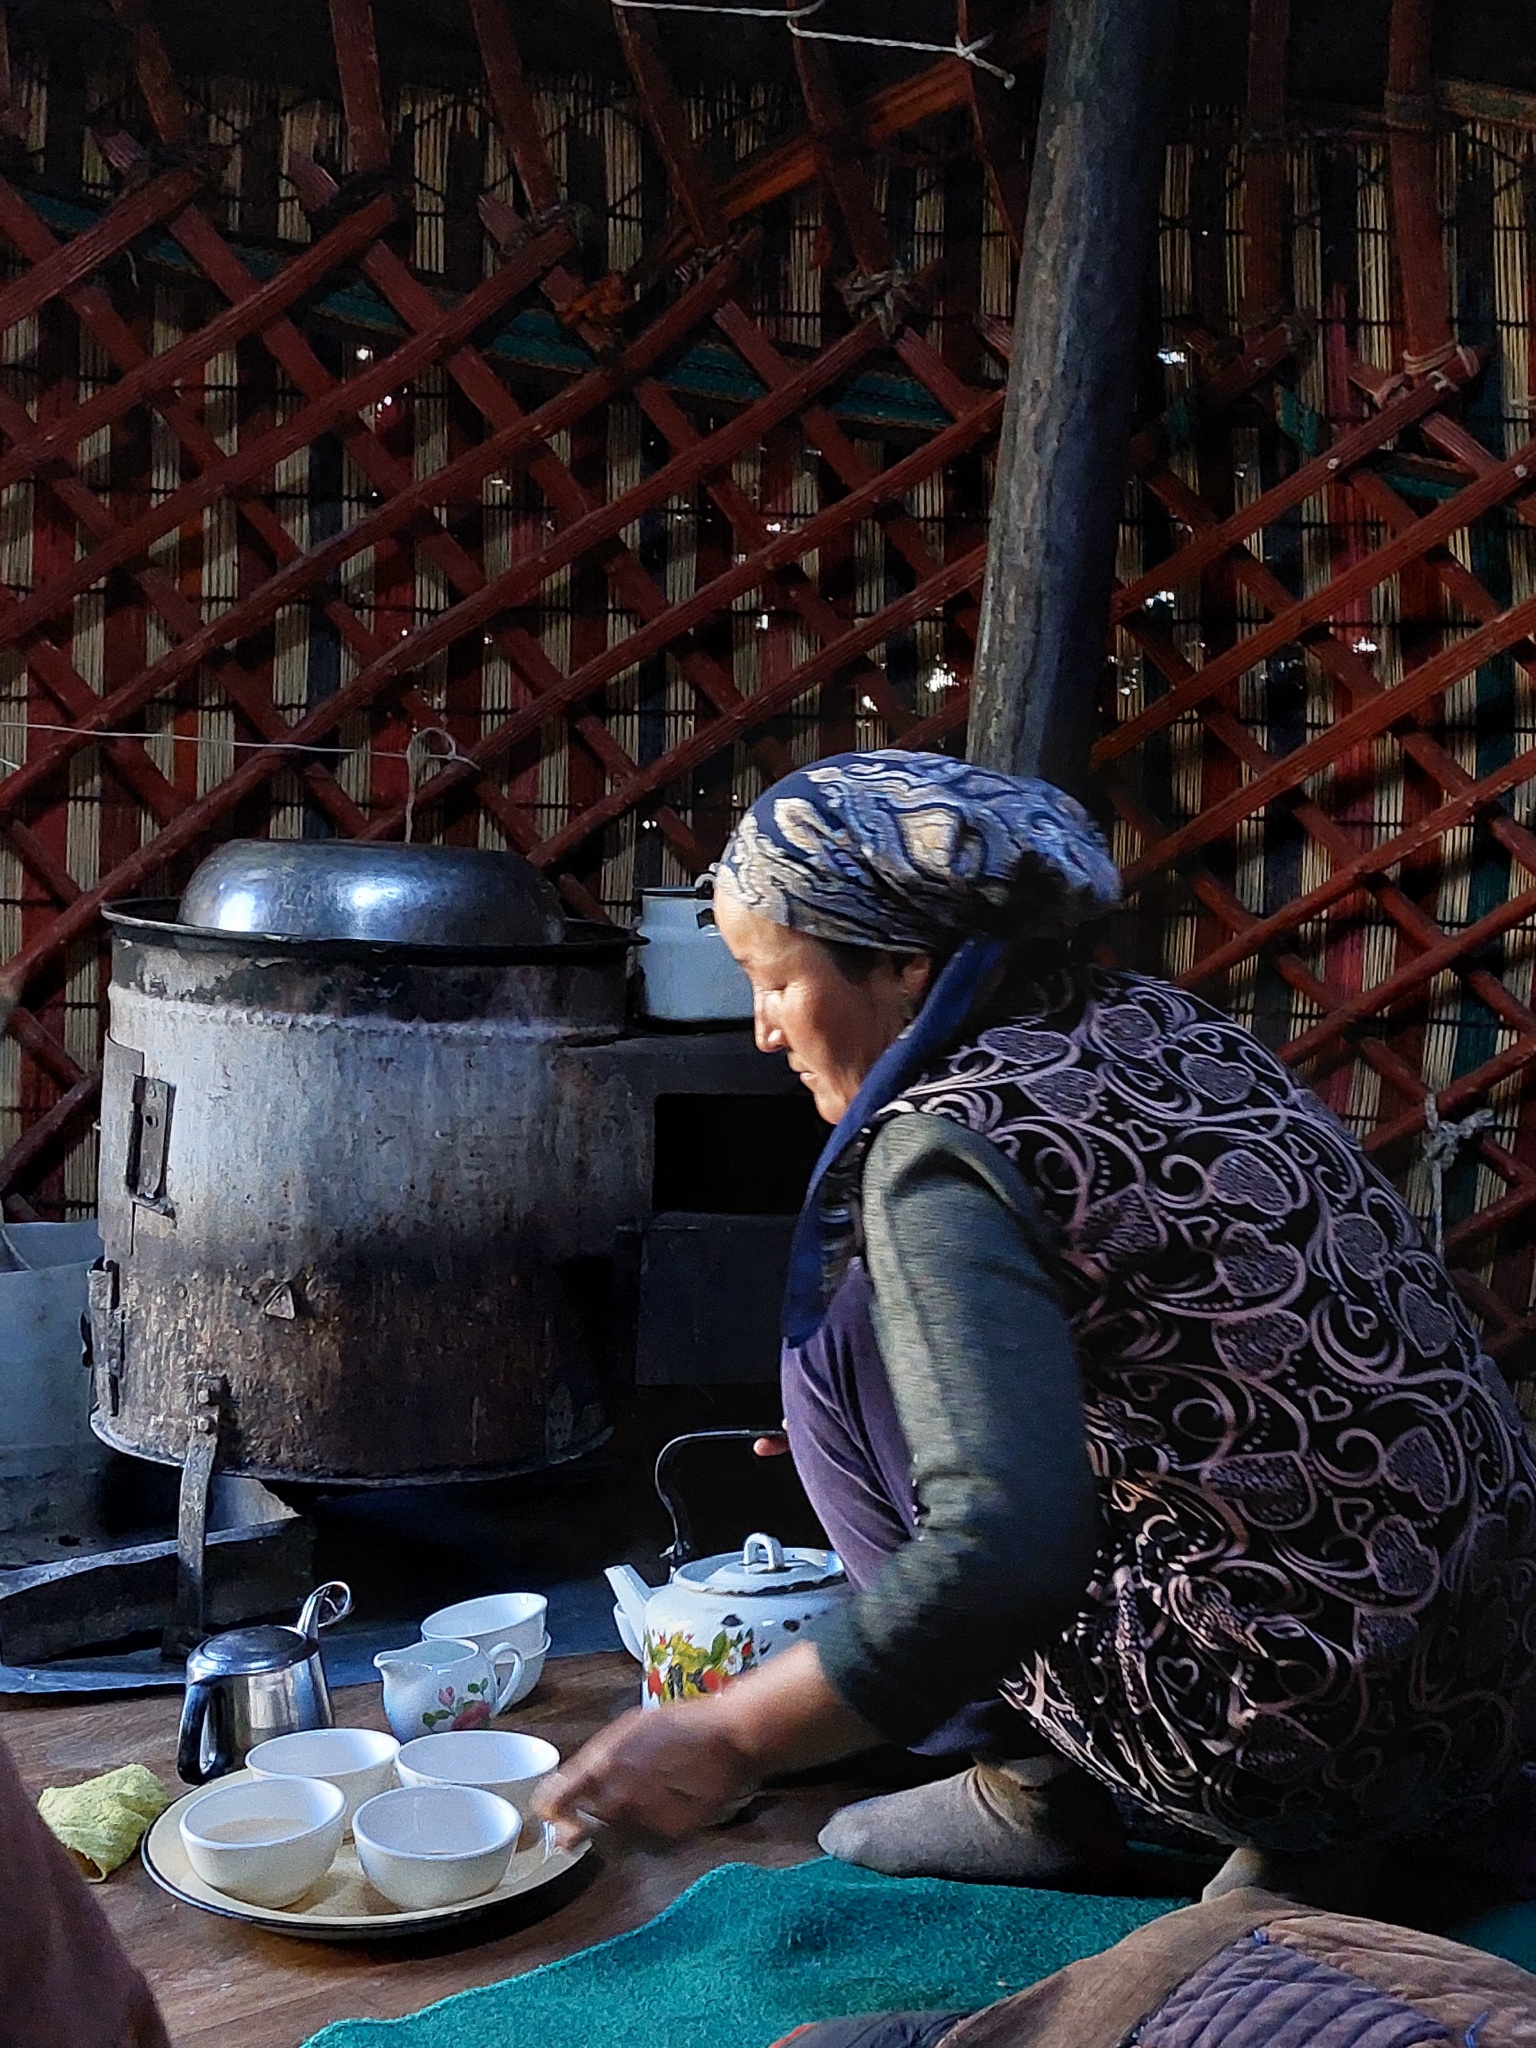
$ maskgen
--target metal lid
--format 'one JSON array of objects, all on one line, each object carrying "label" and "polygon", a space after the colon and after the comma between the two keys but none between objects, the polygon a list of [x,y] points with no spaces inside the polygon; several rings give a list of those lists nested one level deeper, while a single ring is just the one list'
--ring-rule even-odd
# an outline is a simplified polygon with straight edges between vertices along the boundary
[{"label": "metal lid", "polygon": [[438,948],[559,944],[566,926],[555,889],[539,871],[519,855],[489,849],[344,840],[236,840],[223,845],[197,868],[180,902],[180,921],[186,925],[252,936],[345,940]]},{"label": "metal lid", "polygon": [[187,1662],[188,1679],[206,1679],[247,1675],[280,1670],[304,1660],[315,1650],[315,1643],[296,1629],[278,1624],[235,1629],[207,1639],[192,1650]]},{"label": "metal lid", "polygon": [[133,945],[168,945],[181,954],[288,960],[306,963],[423,964],[437,966],[514,965],[601,967],[622,960],[629,951],[647,945],[644,937],[624,926],[568,918],[559,944],[480,945],[406,944],[399,941],[297,937],[239,932],[179,922],[179,898],[137,898],[104,905],[102,915],[120,941]]},{"label": "metal lid", "polygon": [[772,1536],[756,1533],[748,1537],[740,1553],[726,1553],[699,1560],[679,1568],[672,1581],[695,1591],[744,1597],[802,1592],[840,1582],[844,1575],[843,1564],[835,1552],[811,1548],[784,1548]]}]

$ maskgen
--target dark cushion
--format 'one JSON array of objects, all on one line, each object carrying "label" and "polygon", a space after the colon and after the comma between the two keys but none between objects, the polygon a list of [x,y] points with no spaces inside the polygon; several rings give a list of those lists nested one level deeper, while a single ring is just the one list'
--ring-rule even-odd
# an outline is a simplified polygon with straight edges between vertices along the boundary
[{"label": "dark cushion", "polygon": [[933,2048],[963,2015],[952,2013],[907,2013],[860,2015],[827,2020],[800,2027],[775,2048],[846,2048]]}]

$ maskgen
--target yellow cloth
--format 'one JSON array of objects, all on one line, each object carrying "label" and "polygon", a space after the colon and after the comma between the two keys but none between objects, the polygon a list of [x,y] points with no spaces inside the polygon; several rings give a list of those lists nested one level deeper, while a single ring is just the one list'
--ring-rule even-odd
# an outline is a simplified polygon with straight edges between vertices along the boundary
[{"label": "yellow cloth", "polygon": [[37,1806],[45,1823],[71,1853],[88,1882],[101,1882],[133,1853],[150,1824],[171,1804],[171,1796],[156,1775],[140,1764],[128,1764],[72,1787],[44,1789]]}]

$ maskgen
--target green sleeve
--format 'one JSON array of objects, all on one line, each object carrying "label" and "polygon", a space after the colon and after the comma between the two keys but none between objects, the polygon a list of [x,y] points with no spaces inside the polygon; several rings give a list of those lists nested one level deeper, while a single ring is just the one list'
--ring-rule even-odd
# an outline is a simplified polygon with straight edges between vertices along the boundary
[{"label": "green sleeve", "polygon": [[1066,1625],[1081,1604],[1101,1534],[1098,1496],[1088,1462],[1080,1383],[1071,1330],[1054,1280],[1050,1232],[1023,1177],[997,1146],[943,1117],[911,1112],[888,1121],[871,1146],[862,1183],[865,1254],[873,1289],[875,1332],[911,1455],[920,1534],[891,1557],[874,1586],[855,1596],[819,1638],[824,1670],[841,1697],[892,1740],[914,1741],[993,1688],[1029,1653]]}]

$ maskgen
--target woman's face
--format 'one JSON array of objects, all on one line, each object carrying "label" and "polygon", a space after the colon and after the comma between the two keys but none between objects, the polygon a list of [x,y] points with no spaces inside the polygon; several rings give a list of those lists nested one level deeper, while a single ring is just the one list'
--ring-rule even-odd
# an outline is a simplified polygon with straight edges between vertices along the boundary
[{"label": "woman's face", "polygon": [[784,1051],[790,1066],[811,1092],[819,1115],[830,1124],[838,1123],[873,1064],[915,1016],[932,977],[932,961],[921,955],[901,959],[877,953],[865,980],[851,979],[821,942],[760,917],[720,890],[714,898],[715,916],[722,938],[753,984],[755,1040],[762,1051]]}]

